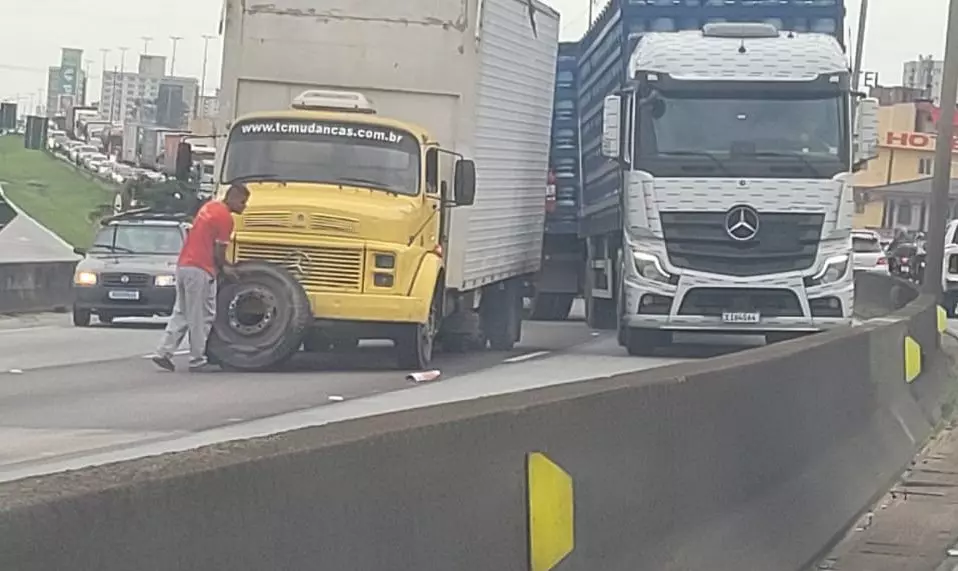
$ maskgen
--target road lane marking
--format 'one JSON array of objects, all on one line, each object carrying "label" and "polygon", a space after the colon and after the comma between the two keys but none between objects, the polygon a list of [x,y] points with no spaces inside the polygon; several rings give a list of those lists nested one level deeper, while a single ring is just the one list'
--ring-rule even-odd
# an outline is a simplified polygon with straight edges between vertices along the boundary
[{"label": "road lane marking", "polygon": [[533,359],[550,354],[550,351],[539,351],[521,355],[519,355],[514,357],[508,358],[503,361],[505,363],[517,363]]}]

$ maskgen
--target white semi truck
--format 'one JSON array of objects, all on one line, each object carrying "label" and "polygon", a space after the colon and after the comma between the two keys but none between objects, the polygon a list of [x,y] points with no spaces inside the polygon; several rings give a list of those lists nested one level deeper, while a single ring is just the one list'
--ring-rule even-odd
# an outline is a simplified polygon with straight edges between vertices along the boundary
[{"label": "white semi truck", "polygon": [[[427,366],[435,338],[447,349],[460,350],[478,343],[508,350],[520,338],[523,286],[540,267],[554,80],[559,28],[559,13],[534,0],[282,0],[261,4],[226,1],[223,16],[224,51],[217,131],[230,134],[218,142],[216,179],[220,185],[242,176],[252,191],[248,211],[238,220],[233,250],[237,260],[273,262],[297,275],[312,309],[305,347],[324,347],[323,334],[340,346],[366,338],[393,338],[403,367]],[[264,341],[265,348],[240,364],[234,350],[221,359],[234,366],[252,368],[282,359],[287,351]],[[288,345],[295,331],[280,336],[273,329],[288,326],[275,321],[261,333]],[[455,198],[459,189],[475,190],[474,201]],[[408,181],[403,191],[395,191],[391,177]],[[298,219],[324,221],[311,227],[290,223]],[[232,334],[226,322],[215,329],[224,337]],[[403,149],[387,148],[390,141],[403,141]],[[468,181],[471,167],[475,168],[475,186]]]},{"label": "white semi truck", "polygon": [[629,86],[604,100],[602,152],[618,180],[622,233],[590,239],[591,269],[613,293],[617,308],[619,343],[636,356],[669,343],[674,332],[762,333],[771,341],[850,324],[855,306],[850,236],[854,209],[852,175],[877,152],[877,100],[855,98],[845,53],[833,36],[780,31],[771,25],[754,23],[712,23],[697,31],[645,34],[637,45],[628,67]]}]

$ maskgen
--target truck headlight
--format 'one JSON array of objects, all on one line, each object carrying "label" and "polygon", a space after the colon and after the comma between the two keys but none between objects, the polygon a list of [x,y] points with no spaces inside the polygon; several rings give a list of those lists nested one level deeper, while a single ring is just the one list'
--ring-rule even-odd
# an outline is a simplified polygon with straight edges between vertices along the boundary
[{"label": "truck headlight", "polygon": [[374,259],[374,264],[377,269],[395,269],[395,256],[392,254],[375,254]]},{"label": "truck headlight", "polygon": [[154,283],[156,287],[172,287],[176,285],[175,275],[159,275],[155,277]]},{"label": "truck headlight", "polygon": [[97,274],[92,272],[84,271],[80,271],[75,274],[74,283],[77,285],[88,286],[92,286],[97,284]]},{"label": "truck headlight", "polygon": [[805,286],[812,286],[832,284],[841,280],[846,276],[849,266],[850,257],[847,255],[841,255],[828,258],[819,272],[809,278],[805,279]]},{"label": "truck headlight", "polygon": [[633,258],[636,270],[643,278],[650,280],[668,284],[671,276],[665,271],[657,257],[651,254],[639,252],[633,252]]}]

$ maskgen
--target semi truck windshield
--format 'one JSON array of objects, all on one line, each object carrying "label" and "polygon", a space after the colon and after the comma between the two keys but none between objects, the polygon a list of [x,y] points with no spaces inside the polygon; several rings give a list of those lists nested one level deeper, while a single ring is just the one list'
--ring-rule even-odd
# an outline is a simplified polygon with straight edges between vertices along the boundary
[{"label": "semi truck windshield", "polygon": [[636,146],[640,167],[644,161],[665,157],[684,157],[686,161],[720,161],[728,174],[740,175],[735,163],[760,159],[765,163],[783,164],[806,165],[815,173],[820,164],[843,168],[846,162],[847,134],[843,127],[844,112],[842,106],[845,100],[840,95],[808,97],[724,97],[720,95],[705,96],[699,92],[692,96],[660,94],[650,102],[643,104],[639,112]]},{"label": "semi truck windshield", "polygon": [[234,126],[228,140],[222,177],[224,182],[261,173],[270,173],[270,179],[292,182],[356,186],[409,195],[418,194],[420,173],[420,149],[415,137],[406,132],[359,123],[327,122],[286,119],[249,120]]}]

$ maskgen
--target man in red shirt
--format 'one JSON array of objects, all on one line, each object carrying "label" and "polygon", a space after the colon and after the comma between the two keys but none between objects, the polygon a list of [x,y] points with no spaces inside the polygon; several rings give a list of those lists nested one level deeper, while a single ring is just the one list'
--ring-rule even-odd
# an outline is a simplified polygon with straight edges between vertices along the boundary
[{"label": "man in red shirt", "polygon": [[221,272],[227,275],[233,274],[233,267],[227,262],[226,251],[231,239],[234,225],[232,213],[240,214],[245,210],[249,196],[249,190],[244,184],[233,184],[228,190],[223,200],[210,201],[201,207],[194,219],[179,256],[176,273],[176,298],[173,312],[153,361],[158,366],[169,371],[176,370],[171,358],[188,332],[190,340],[190,358],[189,367],[191,371],[201,371],[208,366],[206,351],[207,340],[215,317],[217,276]]}]

